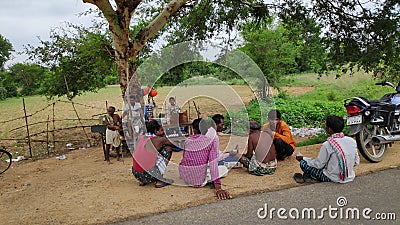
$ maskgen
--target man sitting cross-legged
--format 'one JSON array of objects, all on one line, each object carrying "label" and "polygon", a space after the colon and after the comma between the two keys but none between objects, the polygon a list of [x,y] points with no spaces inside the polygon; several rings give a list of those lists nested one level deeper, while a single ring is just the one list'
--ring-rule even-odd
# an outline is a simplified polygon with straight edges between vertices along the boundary
[{"label": "man sitting cross-legged", "polygon": [[317,159],[307,158],[299,155],[295,157],[300,163],[300,167],[305,174],[295,173],[293,178],[299,183],[310,181],[314,178],[319,181],[328,182],[346,183],[352,181],[355,177],[354,167],[360,163],[360,159],[358,154],[356,141],[350,137],[346,137],[342,132],[344,127],[344,122],[343,118],[336,116],[328,116],[326,119],[326,130],[330,137],[322,144]]},{"label": "man sitting cross-legged", "polygon": [[264,132],[267,132],[272,136],[277,155],[277,160],[283,160],[287,157],[292,155],[295,149],[296,143],[292,135],[290,128],[286,122],[282,120],[280,111],[274,109],[268,112],[268,122],[260,129]]},{"label": "man sitting cross-legged", "polygon": [[172,147],[176,147],[164,135],[164,131],[161,125],[155,120],[150,120],[147,125],[147,131],[156,135],[152,137],[145,137],[141,136],[138,144],[133,153],[133,160],[132,173],[136,179],[140,181],[141,186],[145,185],[148,183],[152,183],[156,182],[155,185],[156,188],[160,188],[165,186],[173,182],[173,180],[163,178],[163,174],[165,173],[167,164],[172,156]]},{"label": "man sitting cross-legged", "polygon": [[261,176],[265,174],[274,174],[277,166],[276,152],[272,137],[267,133],[260,130],[260,125],[255,121],[249,121],[249,130],[248,147],[247,151],[239,160],[243,165],[244,167],[248,168],[248,172],[251,174]]}]

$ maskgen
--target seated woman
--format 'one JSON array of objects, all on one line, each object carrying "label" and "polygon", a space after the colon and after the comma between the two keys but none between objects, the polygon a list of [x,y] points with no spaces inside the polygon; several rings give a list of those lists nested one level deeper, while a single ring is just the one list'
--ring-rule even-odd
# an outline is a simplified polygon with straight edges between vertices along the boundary
[{"label": "seated woman", "polygon": [[248,150],[239,160],[243,165],[244,167],[248,168],[248,172],[251,174],[261,176],[265,174],[274,174],[277,166],[276,152],[272,137],[267,133],[260,130],[260,125],[255,121],[249,121],[249,127]]},{"label": "seated woman", "polygon": [[[206,122],[201,119],[195,119],[192,124],[194,134],[186,139],[182,161],[179,165],[179,173],[181,178],[188,184],[197,187],[204,186],[207,182],[207,171],[209,163],[210,177],[215,189],[215,193],[219,199],[228,199],[232,198],[229,192],[222,189],[221,186],[220,175],[217,158],[218,154],[218,148],[217,141],[204,135],[209,128],[210,123]],[[227,170],[225,166],[222,166]]]},{"label": "seated woman", "polygon": [[176,147],[164,136],[164,131],[161,125],[155,120],[150,120],[147,124],[147,131],[151,133],[155,134],[155,136],[149,137],[145,137],[141,136],[138,144],[133,153],[133,160],[132,173],[135,178],[140,181],[141,186],[145,185],[148,183],[155,183],[155,188],[160,188],[165,186],[173,182],[173,180],[163,178],[163,174],[165,173],[167,165],[172,155],[172,147]]}]

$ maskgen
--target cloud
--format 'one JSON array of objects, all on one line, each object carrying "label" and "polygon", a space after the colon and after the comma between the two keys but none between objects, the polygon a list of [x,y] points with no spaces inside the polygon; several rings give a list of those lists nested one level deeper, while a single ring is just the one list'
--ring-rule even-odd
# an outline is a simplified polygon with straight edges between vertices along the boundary
[{"label": "cloud", "polygon": [[78,17],[78,14],[95,7],[80,0],[65,0],[61,1],[57,0],[2,0],[0,11],[0,34],[2,35],[10,41],[16,51],[21,51],[24,45],[31,44],[36,46],[39,42],[37,37],[39,36],[43,39],[47,39],[49,35],[51,28],[62,26],[66,21],[76,24],[80,24],[89,25],[92,18],[85,16]]}]

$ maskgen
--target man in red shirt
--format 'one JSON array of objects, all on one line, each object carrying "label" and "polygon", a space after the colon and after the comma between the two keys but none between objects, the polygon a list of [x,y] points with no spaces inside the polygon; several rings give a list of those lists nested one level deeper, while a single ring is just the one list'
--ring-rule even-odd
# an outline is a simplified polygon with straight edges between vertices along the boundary
[{"label": "man in red shirt", "polygon": [[268,114],[268,122],[262,127],[262,131],[269,133],[273,139],[273,143],[275,147],[277,155],[277,160],[284,160],[285,157],[292,155],[295,149],[296,143],[292,135],[290,127],[281,119],[281,115],[280,111],[273,109]]},{"label": "man in red shirt", "polygon": [[141,137],[137,146],[133,154],[133,160],[132,173],[136,179],[140,181],[139,185],[143,186],[149,183],[155,183],[155,188],[161,188],[172,183],[173,180],[164,178],[163,175],[165,172],[168,163],[171,158],[172,152],[172,147],[176,147],[169,139],[165,137],[163,127],[155,120],[150,120],[147,124],[147,131],[155,135],[149,138]]}]

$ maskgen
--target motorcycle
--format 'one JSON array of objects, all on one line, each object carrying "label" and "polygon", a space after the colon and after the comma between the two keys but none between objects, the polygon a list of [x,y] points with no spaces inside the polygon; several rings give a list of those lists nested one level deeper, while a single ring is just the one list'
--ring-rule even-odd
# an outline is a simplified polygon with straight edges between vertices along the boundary
[{"label": "motorcycle", "polygon": [[400,140],[400,81],[396,87],[391,83],[387,81],[383,81],[375,84],[377,85],[393,87],[397,92],[386,94],[378,100],[371,100],[361,97],[357,97],[349,98],[344,100],[344,105],[348,114],[346,121],[347,126],[350,126],[349,135],[351,136],[355,136],[358,148],[363,157],[369,161],[374,163],[382,161],[383,156],[387,148],[391,147],[393,143]]}]

